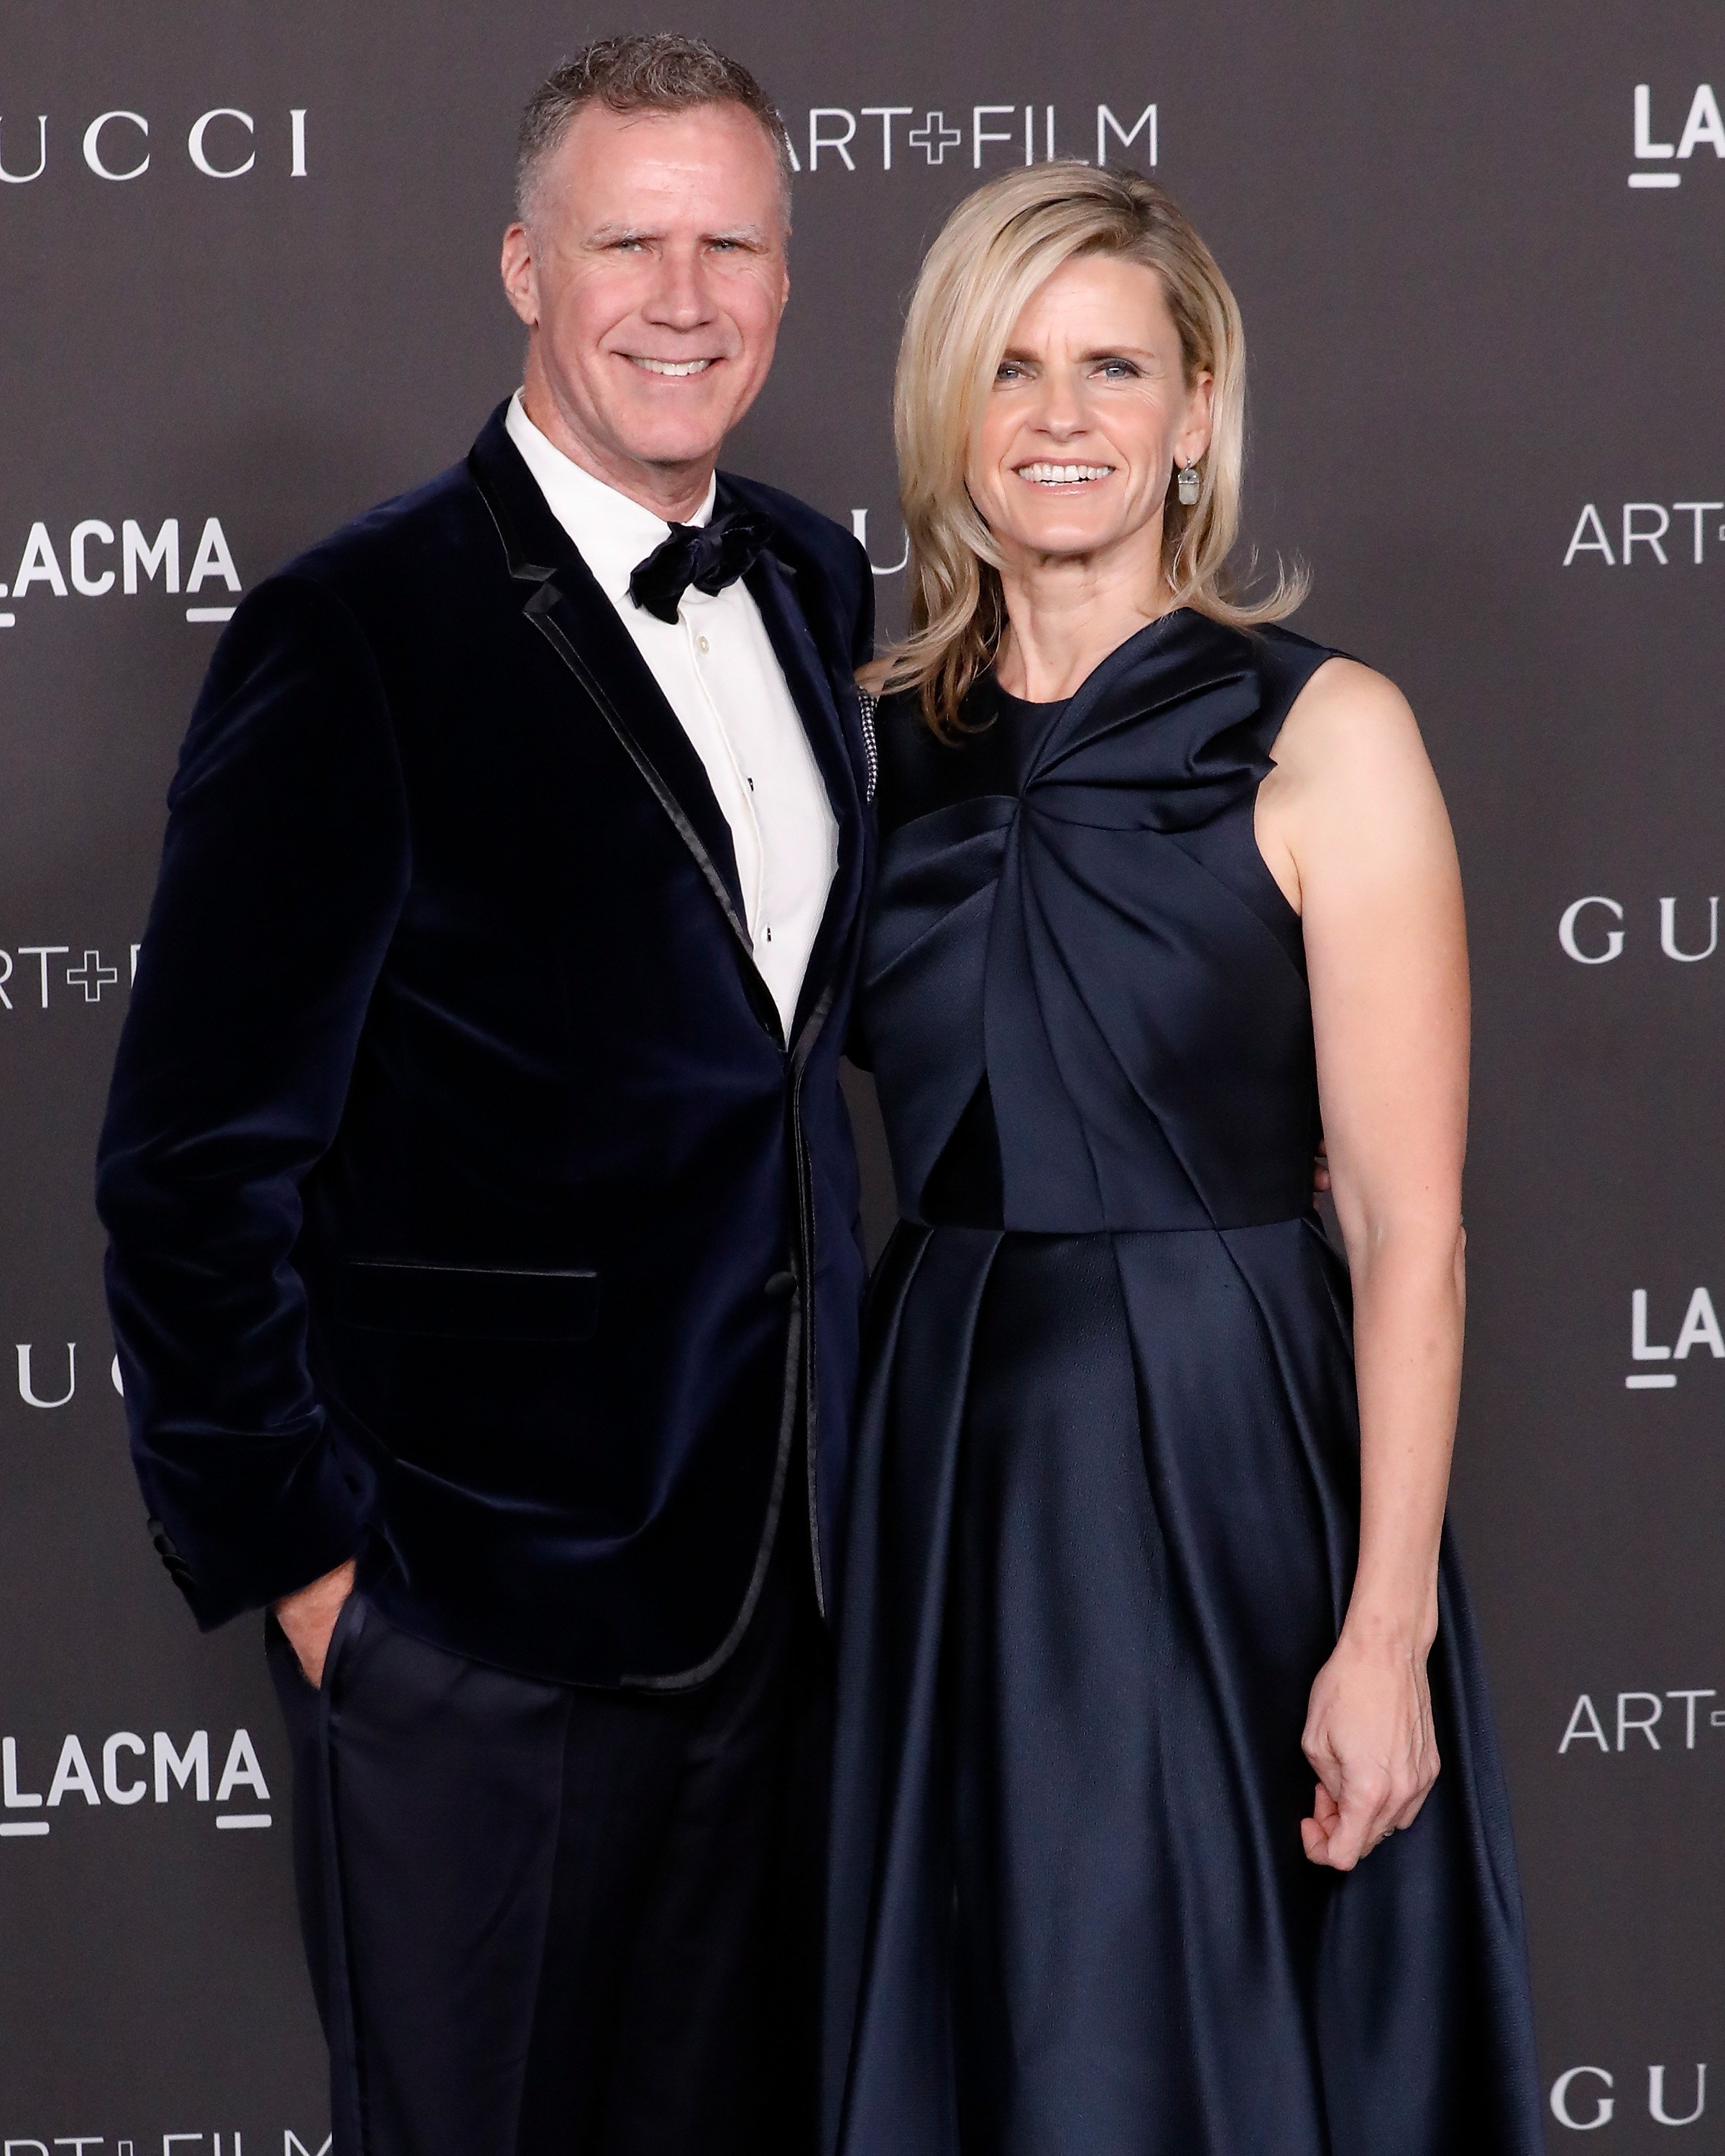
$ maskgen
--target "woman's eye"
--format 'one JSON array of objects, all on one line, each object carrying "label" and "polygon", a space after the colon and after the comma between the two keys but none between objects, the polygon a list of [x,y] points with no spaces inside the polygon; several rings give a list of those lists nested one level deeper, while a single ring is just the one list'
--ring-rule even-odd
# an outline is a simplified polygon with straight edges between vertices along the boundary
[{"label": "woman's eye", "polygon": [[1109,379],[1129,379],[1137,377],[1138,369],[1130,362],[1118,358],[1102,362],[1099,371],[1104,377]]},{"label": "woman's eye", "polygon": [[1017,363],[1003,362],[998,368],[995,378],[997,382],[1004,382],[1024,379],[1024,371]]}]

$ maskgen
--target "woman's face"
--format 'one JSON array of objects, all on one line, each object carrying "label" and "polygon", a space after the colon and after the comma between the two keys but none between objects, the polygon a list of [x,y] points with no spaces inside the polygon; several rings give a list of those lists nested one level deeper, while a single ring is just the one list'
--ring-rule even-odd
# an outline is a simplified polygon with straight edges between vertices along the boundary
[{"label": "woman's face", "polygon": [[1029,301],[1014,326],[973,443],[967,478],[972,496],[1009,561],[1084,557],[1142,547],[1153,566],[1159,563],[1163,507],[1172,469],[1201,457],[1209,446],[1212,377],[1204,372],[1188,388],[1178,336],[1156,271],[1132,260],[1092,256],[1074,259],[1050,277]]}]

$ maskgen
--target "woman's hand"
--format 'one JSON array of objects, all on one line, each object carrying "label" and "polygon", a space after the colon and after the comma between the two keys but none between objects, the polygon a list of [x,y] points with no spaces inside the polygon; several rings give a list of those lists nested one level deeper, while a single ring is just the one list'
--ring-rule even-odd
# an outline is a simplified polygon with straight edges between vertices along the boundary
[{"label": "woman's hand", "polygon": [[1350,1871],[1390,1832],[1411,1825],[1438,1774],[1439,1766],[1425,1654],[1404,1644],[1355,1640],[1345,1630],[1337,1646],[1314,1681],[1302,1743],[1305,1755],[1318,1777],[1313,1814],[1300,1824],[1307,1859],[1342,1871]]}]

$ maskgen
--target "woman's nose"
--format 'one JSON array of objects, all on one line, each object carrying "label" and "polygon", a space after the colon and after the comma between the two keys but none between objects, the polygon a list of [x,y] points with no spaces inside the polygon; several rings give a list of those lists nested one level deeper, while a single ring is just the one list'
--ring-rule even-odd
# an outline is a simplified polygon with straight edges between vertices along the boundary
[{"label": "woman's nose", "polygon": [[1077,385],[1065,377],[1050,373],[1042,377],[1042,393],[1034,422],[1040,430],[1065,439],[1085,429],[1086,420],[1083,398]]}]

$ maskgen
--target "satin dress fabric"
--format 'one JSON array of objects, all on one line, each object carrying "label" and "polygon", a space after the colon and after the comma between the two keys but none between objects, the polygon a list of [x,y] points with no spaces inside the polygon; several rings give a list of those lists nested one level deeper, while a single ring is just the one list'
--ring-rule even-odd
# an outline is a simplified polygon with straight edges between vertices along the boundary
[{"label": "satin dress fabric", "polygon": [[1312,1681],[1337,1640],[1358,1548],[1358,1444],[1347,1273],[1310,1205],[1318,1098],[1301,927],[1256,850],[1255,797],[1290,704],[1328,653],[1282,630],[1240,633],[1181,609],[1122,645],[1065,706],[1024,706],[981,684],[957,747],[939,742],[902,698],[880,709],[881,857],[860,1004],[905,1216],[875,1277],[841,1616],[824,2092],[825,2148],[861,2156],[1534,2156],[1542,2116],[1512,1830],[1477,1646],[1452,1548],[1445,1541],[1431,1682],[1443,1772],[1417,1820],[1344,1877],[1307,1863],[1298,1831],[1315,1784],[1299,1743]]}]

